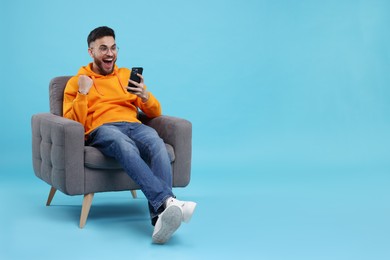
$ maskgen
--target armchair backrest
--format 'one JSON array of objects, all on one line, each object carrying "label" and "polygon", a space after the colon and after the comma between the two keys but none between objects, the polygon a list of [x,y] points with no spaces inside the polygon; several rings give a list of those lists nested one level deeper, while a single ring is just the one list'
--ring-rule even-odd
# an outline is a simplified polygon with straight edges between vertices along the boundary
[{"label": "armchair backrest", "polygon": [[59,76],[61,77],[56,77],[51,80],[49,86],[50,111],[51,113],[59,116],[63,116],[63,104],[64,90],[67,83],[71,76]]}]

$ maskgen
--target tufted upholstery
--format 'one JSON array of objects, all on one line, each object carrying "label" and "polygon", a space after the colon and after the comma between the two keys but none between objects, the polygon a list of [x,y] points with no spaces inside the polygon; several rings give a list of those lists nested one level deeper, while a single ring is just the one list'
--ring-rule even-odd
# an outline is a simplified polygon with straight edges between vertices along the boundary
[{"label": "tufted upholstery", "polygon": [[33,152],[32,150],[34,172],[40,178],[52,186],[69,195],[84,194],[84,139],[84,129],[82,125],[74,121],[68,120],[64,118],[48,113],[46,114],[37,114],[32,117],[32,126]]},{"label": "tufted upholstery", "polygon": [[[62,106],[64,89],[70,76],[63,76],[52,79],[49,86],[50,100],[50,113],[42,113],[33,115],[31,120],[32,130],[32,146],[33,168],[36,176],[52,186],[52,191],[59,190],[68,195],[92,194],[98,192],[131,190],[140,189],[123,170],[121,166],[112,158],[108,158],[95,148],[84,145],[84,128],[80,123],[62,117]],[[140,113],[140,119],[143,123],[152,127],[157,131],[166,144],[172,165],[173,187],[186,187],[190,180],[192,127],[190,122],[184,119],[164,115],[153,119],[148,118]]]}]

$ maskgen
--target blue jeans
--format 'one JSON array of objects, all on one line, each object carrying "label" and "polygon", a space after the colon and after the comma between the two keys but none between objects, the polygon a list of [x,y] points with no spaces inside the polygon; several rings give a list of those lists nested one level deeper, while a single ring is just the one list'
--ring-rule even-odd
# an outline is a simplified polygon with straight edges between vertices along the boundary
[{"label": "blue jeans", "polygon": [[149,209],[153,225],[158,216],[163,210],[163,205],[167,198],[174,197],[172,190],[172,175],[170,159],[163,141],[158,135],[156,131],[152,128],[140,123],[118,122],[105,124],[92,131],[87,139],[86,144],[98,148],[105,156],[113,157],[120,163],[128,175],[137,183],[149,202]]}]

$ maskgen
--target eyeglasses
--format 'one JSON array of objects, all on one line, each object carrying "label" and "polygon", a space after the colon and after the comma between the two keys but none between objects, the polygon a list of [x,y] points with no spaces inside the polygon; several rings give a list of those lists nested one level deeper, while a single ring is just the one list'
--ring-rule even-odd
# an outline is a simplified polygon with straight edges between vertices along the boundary
[{"label": "eyeglasses", "polygon": [[[119,47],[118,47],[115,45],[111,46],[113,47],[108,48],[108,47],[104,45],[100,45],[98,49],[100,53],[104,55],[107,54],[108,54],[108,53],[110,49],[112,53],[117,53],[119,51]],[[90,48],[93,49],[93,47]]]}]

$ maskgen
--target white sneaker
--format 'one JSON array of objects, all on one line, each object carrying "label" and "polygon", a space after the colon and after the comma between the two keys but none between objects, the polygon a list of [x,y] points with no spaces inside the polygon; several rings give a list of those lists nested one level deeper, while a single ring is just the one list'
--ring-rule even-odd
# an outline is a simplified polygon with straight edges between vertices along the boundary
[{"label": "white sneaker", "polygon": [[157,221],[155,225],[154,231],[152,237],[154,243],[163,244],[168,241],[174,232],[178,229],[181,224],[182,218],[182,212],[180,208],[176,205],[170,205],[166,207],[166,208],[159,216]]},{"label": "white sneaker", "polygon": [[167,200],[166,205],[168,207],[171,205],[175,205],[179,207],[181,209],[182,213],[182,221],[185,221],[183,222],[188,223],[190,221],[194,211],[197,204],[195,202],[189,201],[181,201],[171,197]]}]

